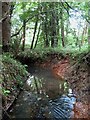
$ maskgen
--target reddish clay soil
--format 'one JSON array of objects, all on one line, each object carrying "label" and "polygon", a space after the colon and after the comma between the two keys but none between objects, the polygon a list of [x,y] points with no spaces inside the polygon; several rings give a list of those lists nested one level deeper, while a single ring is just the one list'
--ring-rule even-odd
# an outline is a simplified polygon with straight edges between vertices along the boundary
[{"label": "reddish clay soil", "polygon": [[75,93],[77,97],[77,101],[74,108],[74,118],[84,118],[89,120],[90,118],[89,114],[90,112],[90,106],[89,97],[90,99],[89,90],[90,90],[89,86],[89,82],[90,76],[88,72],[87,66],[85,62],[81,63],[78,63],[77,65],[76,61],[72,62],[73,63],[75,64],[71,64],[71,61],[68,57],[63,59],[62,59],[59,61],[56,60],[56,63],[55,63],[51,61],[46,62],[41,64],[41,67],[48,67],[48,66],[50,67],[52,71],[55,76],[55,77],[65,79],[69,82],[72,89],[73,89],[74,95]]},{"label": "reddish clay soil", "polygon": [[70,64],[69,59],[63,59],[57,63],[53,65],[52,66],[52,70],[53,74],[57,77],[61,77],[59,78],[65,79],[65,74],[68,70],[70,66]]}]

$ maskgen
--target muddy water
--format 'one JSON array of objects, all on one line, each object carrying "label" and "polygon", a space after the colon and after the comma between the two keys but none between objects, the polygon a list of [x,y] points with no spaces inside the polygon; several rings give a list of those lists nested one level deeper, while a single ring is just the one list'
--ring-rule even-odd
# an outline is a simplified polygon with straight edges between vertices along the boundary
[{"label": "muddy water", "polygon": [[43,68],[43,69],[39,67],[34,66],[30,66],[29,69],[30,75],[25,84],[23,89],[24,89],[20,95],[16,103],[16,104],[10,112],[11,117],[14,118],[30,118],[28,119],[35,118],[50,118],[54,119],[61,118],[59,119],[68,118],[66,119],[73,117],[73,110],[76,99],[73,94],[71,89],[69,87],[68,83],[64,80],[60,79],[56,79],[49,68]]},{"label": "muddy water", "polygon": [[[68,92],[69,86],[67,82],[61,79],[56,79],[52,73],[52,71],[48,68],[44,68],[44,69],[36,67],[30,67],[29,70],[31,74],[30,78],[28,79],[26,83],[27,83],[27,87],[30,80],[31,81],[31,87],[32,87],[31,89],[36,86],[36,91],[39,93],[43,93],[47,95],[50,99],[55,99],[63,94],[66,94]],[[35,84],[35,86],[33,85],[32,84]]]}]

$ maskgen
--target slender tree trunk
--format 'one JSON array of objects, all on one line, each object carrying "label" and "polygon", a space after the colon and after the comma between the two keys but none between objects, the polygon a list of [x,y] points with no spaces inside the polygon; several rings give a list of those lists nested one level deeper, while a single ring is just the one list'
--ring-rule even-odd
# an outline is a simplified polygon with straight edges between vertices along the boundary
[{"label": "slender tree trunk", "polygon": [[[47,18],[48,20],[48,16],[47,12],[45,14],[45,21],[44,26],[45,38],[45,47],[49,47],[49,42],[48,33],[49,35],[48,30],[48,22]],[[45,5],[45,12],[46,10],[47,11],[47,7]]]},{"label": "slender tree trunk", "polygon": [[90,50],[90,0],[88,3],[88,21],[89,19],[88,28],[88,47]]},{"label": "slender tree trunk", "polygon": [[[54,42],[55,45],[53,46],[57,47],[58,45],[59,33],[59,9],[55,10],[55,14],[56,22],[55,20],[56,30],[55,43]],[[56,4],[55,9],[57,8],[59,8],[59,4],[57,3],[58,4],[54,3]]]},{"label": "slender tree trunk", "polygon": [[51,39],[51,47],[54,47],[54,37],[55,25],[54,20],[55,20],[53,15],[54,15],[53,11],[50,13],[52,13],[51,20],[51,37],[50,35]]},{"label": "slender tree trunk", "polygon": [[66,30],[65,43],[66,45],[68,42],[68,33],[70,21],[69,23],[69,16],[67,19]]},{"label": "slender tree trunk", "polygon": [[8,52],[10,47],[10,43],[11,33],[10,28],[11,30],[10,23],[10,2],[2,2],[2,17],[3,19],[6,15],[6,17],[2,22],[2,49],[4,52]]},{"label": "slender tree trunk", "polygon": [[34,48],[36,48],[36,47],[38,40],[40,31],[40,27],[41,25],[40,23],[39,28],[36,40]]},{"label": "slender tree trunk", "polygon": [[25,48],[25,40],[26,28],[26,23],[24,19],[23,21],[23,31],[22,44],[22,48],[23,52]]},{"label": "slender tree trunk", "polygon": [[58,43],[58,40],[57,35],[58,37],[57,32],[57,28],[58,30],[57,26],[58,22],[58,18],[56,12],[57,11],[53,9],[55,9],[55,4],[54,3],[50,4],[52,5],[52,10],[51,23],[51,29],[52,27],[51,32],[51,47],[57,47]]},{"label": "slender tree trunk", "polygon": [[[0,21],[0,45],[2,45],[2,22]],[[0,2],[0,20],[2,19],[2,2]],[[0,50],[2,53],[2,48],[0,46]]]},{"label": "slender tree trunk", "polygon": [[[2,45],[2,22],[0,22],[0,45]],[[2,2],[0,1],[0,21],[2,19]],[[0,106],[2,106],[2,101],[3,99],[2,99],[2,95],[0,95]],[[2,120],[2,109],[0,109],[0,119]],[[2,53],[2,48],[0,47],[0,55]],[[2,82],[1,81],[0,88],[2,88]],[[0,90],[0,93],[2,93],[2,89]],[[1,73],[2,74],[3,72]],[[3,69],[1,68],[1,69]],[[1,70],[2,71],[2,70]]]},{"label": "slender tree trunk", "polygon": [[61,8],[61,34],[62,46],[65,47],[64,34],[64,26],[63,13],[63,8]]},{"label": "slender tree trunk", "polygon": [[38,15],[36,21],[35,25],[33,37],[31,45],[31,49],[33,49],[33,46],[35,38],[37,28],[38,24]]},{"label": "slender tree trunk", "polygon": [[45,21],[44,25],[45,37],[45,47],[49,47],[49,42],[48,35],[47,22]]},{"label": "slender tree trunk", "polygon": [[56,36],[55,47],[59,46],[58,45],[59,35],[59,15],[57,11],[56,23]]}]

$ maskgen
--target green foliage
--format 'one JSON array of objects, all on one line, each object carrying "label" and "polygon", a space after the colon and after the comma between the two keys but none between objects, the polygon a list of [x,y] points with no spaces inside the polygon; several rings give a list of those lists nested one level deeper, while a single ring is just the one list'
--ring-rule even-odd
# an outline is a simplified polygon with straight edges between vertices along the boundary
[{"label": "green foliage", "polygon": [[[28,44],[29,42],[29,46],[31,45],[32,41],[33,33],[35,25],[35,22],[37,18],[37,14],[38,16],[38,24],[41,24],[39,37],[38,38],[37,46],[35,47],[45,47],[45,42],[47,38],[49,42],[49,47],[51,46],[52,38],[52,37],[54,38],[52,33],[53,27],[56,32],[56,36],[58,39],[58,47],[61,48],[62,46],[61,37],[62,39],[61,33],[62,32],[60,32],[62,28],[61,27],[61,11],[63,8],[64,15],[63,13],[64,27],[64,40],[66,47],[69,47],[69,45],[74,46],[76,45],[74,44],[78,44],[78,47],[82,39],[82,34],[84,29],[84,27],[81,23],[86,24],[86,17],[88,20],[88,11],[89,7],[88,6],[88,2],[73,2],[66,4],[66,2],[64,3],[58,3],[52,2],[54,3],[42,2],[43,3],[35,2],[16,2],[15,5],[15,9],[13,10],[13,14],[11,20],[12,25],[11,26],[12,30],[11,31],[12,34],[17,33],[17,32],[23,24],[23,20],[26,20],[26,22],[29,18],[29,20],[26,24],[26,35],[25,44]],[[12,42],[16,44],[13,44],[13,48],[14,48],[17,54],[19,47],[20,46],[17,46],[21,44],[22,40],[19,42],[19,40],[22,36],[22,31],[23,33],[22,29],[21,31],[15,40],[13,38]],[[79,27],[78,27],[74,25],[75,29],[75,31],[71,26],[72,23],[73,24],[73,19],[71,24],[70,22],[71,17],[72,18],[74,18],[78,24]],[[87,43],[87,41],[85,39],[87,39],[87,34],[88,33],[84,34],[83,38],[86,38],[84,39],[83,39],[85,46]],[[34,45],[37,37],[38,28],[38,26],[37,29],[35,37],[34,43]],[[53,25],[50,24],[53,22],[56,21]],[[79,41],[77,43],[77,37]],[[53,18],[55,19],[53,21],[52,17]],[[79,22],[77,19],[80,19]],[[79,35],[77,34],[78,32],[79,34]],[[16,48],[18,47],[18,49]],[[53,13],[53,16],[52,15]],[[75,17],[76,15],[76,18]]]},{"label": "green foliage", "polygon": [[46,59],[46,55],[45,57],[46,52],[43,50],[27,50],[23,52],[19,52],[18,56],[21,57],[25,58],[29,58],[33,60],[37,59],[41,59],[42,60]]},{"label": "green foliage", "polygon": [[25,59],[26,57],[26,59],[29,58],[27,59],[36,61],[38,60],[41,61],[47,61],[48,59],[48,57],[52,56],[50,55],[55,55],[56,54],[60,56],[65,54],[64,53],[63,50],[57,48],[53,48],[49,47],[50,48],[42,48],[32,49],[34,50],[27,49],[23,52],[21,52],[23,51],[19,52],[18,57]]},{"label": "green foliage", "polygon": [[88,45],[83,45],[81,49],[78,49],[80,48],[73,45],[68,45],[68,46],[64,48],[60,47],[62,48],[57,47],[59,48],[56,47],[56,48],[47,47],[49,48],[38,48],[30,50],[28,47],[29,47],[28,45],[26,49],[24,49],[26,50],[22,52],[22,51],[18,53],[18,57],[26,59],[24,58],[28,58],[35,61],[36,59],[36,61],[39,60],[44,61],[48,59],[49,56],[50,58],[50,55],[55,55],[55,54],[59,56],[64,56],[68,55],[72,57],[70,58],[79,58],[80,55],[88,52]]},{"label": "green foliage", "polygon": [[10,90],[5,90],[7,89],[2,88],[2,91],[3,95],[8,96],[8,95],[10,92]]},{"label": "green foliage", "polygon": [[2,59],[0,59],[1,69],[2,73],[1,71],[0,78],[0,84],[2,84],[2,93],[5,95],[7,95],[13,92],[13,90],[17,89],[19,85],[19,89],[23,84],[24,80],[26,77],[28,72],[26,70],[25,66],[23,65],[19,62],[13,59],[11,54],[7,53],[8,54],[3,54],[2,57]]}]

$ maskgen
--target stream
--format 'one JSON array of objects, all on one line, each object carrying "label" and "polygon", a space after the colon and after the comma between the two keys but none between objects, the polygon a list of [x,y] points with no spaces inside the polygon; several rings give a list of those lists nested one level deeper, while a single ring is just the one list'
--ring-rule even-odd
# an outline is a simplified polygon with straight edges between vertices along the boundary
[{"label": "stream", "polygon": [[35,66],[30,65],[28,69],[28,70],[30,73],[30,75],[25,84],[23,88],[23,90],[20,94],[15,104],[11,110],[10,111],[11,118],[26,118],[30,119],[35,118],[50,118],[53,120],[59,119],[62,120],[65,118],[65,120],[72,118],[73,118],[74,114],[73,109],[74,109],[74,105],[76,101],[76,99],[72,91],[72,89],[70,89],[69,85],[66,80],[60,79],[55,78],[50,68],[43,68]]}]

